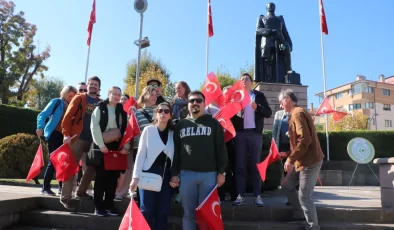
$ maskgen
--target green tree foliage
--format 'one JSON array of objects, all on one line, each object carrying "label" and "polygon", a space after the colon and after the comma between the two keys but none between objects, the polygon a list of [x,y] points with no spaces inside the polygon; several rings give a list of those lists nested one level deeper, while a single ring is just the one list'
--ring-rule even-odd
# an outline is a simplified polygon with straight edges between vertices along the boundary
[{"label": "green tree foliage", "polygon": [[62,80],[52,77],[45,77],[38,80],[34,79],[32,80],[30,89],[25,95],[25,100],[26,100],[29,107],[34,108],[40,110],[44,109],[51,99],[60,97],[60,93],[65,84]]},{"label": "green tree foliage", "polygon": [[[145,50],[141,55],[140,68],[140,75],[138,91],[140,96],[143,88],[146,86],[146,82],[150,79],[157,79],[161,81],[163,85],[162,87],[164,95],[167,97],[172,95],[166,95],[166,92],[171,92],[166,89],[168,83],[172,84],[170,81],[170,73],[159,59],[154,58],[149,52]],[[137,66],[137,57],[127,64],[127,75],[124,80],[126,85],[125,92],[130,95],[135,95],[136,74]]]},{"label": "green tree foliage", "polygon": [[41,74],[48,69],[43,63],[50,55],[50,46],[46,47],[40,54],[36,49],[34,43],[34,37],[38,28],[34,25],[27,22],[24,17],[24,12],[15,13],[15,5],[12,1],[0,0],[0,98],[3,104],[8,104],[9,100],[22,101],[24,95],[29,89],[30,83],[35,75]]}]

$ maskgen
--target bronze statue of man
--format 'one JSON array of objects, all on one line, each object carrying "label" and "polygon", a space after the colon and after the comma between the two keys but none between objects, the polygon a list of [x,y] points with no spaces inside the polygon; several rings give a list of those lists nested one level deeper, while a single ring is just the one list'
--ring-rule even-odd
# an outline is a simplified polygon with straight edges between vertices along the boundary
[{"label": "bronze statue of man", "polygon": [[270,82],[285,83],[285,77],[288,71],[292,71],[291,64],[290,53],[292,50],[292,42],[288,33],[283,16],[275,16],[275,3],[269,3],[266,5],[267,15],[260,15],[257,21],[255,55],[255,73],[254,77],[256,82]]}]

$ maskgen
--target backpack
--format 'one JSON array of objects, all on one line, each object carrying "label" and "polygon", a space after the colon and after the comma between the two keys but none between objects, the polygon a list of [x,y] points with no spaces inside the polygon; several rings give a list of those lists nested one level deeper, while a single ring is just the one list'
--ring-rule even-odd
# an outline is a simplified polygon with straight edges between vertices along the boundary
[{"label": "backpack", "polygon": [[56,99],[56,103],[50,115],[50,116],[49,115],[47,119],[46,117],[45,124],[47,124],[49,120],[49,118],[53,116],[54,113],[60,104],[61,100],[62,99]]}]

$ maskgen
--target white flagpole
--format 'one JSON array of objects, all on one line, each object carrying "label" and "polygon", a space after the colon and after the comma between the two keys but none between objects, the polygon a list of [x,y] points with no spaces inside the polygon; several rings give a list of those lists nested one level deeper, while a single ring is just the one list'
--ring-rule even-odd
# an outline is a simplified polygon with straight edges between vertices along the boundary
[{"label": "white flagpole", "polygon": [[[325,67],[324,48],[324,42],[322,28],[322,19],[321,14],[322,10],[321,7],[320,0],[318,0],[319,4],[319,15],[321,31],[320,30],[321,40],[321,45],[322,63],[323,79],[324,91],[324,95],[325,99],[327,97],[326,92],[326,74]],[[327,161],[330,161],[329,150],[329,143],[328,124],[328,116],[329,115],[325,114],[326,132],[327,153]]]},{"label": "white flagpole", "polygon": [[[209,48],[209,28],[208,30],[209,22],[209,10],[210,4],[209,0],[207,0],[207,25],[206,23],[207,27],[207,31],[206,48],[206,75],[208,75],[208,66],[209,68],[208,64]],[[205,78],[204,79],[205,81]]]},{"label": "white flagpole", "polygon": [[87,78],[89,65],[90,53],[91,41],[88,49],[87,61],[86,64],[85,77],[85,81],[83,82],[87,83]]}]

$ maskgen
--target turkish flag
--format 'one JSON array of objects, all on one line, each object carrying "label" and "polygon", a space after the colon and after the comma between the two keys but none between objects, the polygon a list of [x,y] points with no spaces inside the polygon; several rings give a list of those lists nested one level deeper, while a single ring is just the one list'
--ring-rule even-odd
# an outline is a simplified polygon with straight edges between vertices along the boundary
[{"label": "turkish flag", "polygon": [[90,46],[91,39],[93,27],[93,24],[97,23],[96,22],[96,6],[95,2],[97,1],[93,0],[92,11],[91,10],[88,26],[88,30],[87,28],[88,34],[87,45]]},{"label": "turkish flag", "polygon": [[204,87],[202,93],[203,93],[205,97],[205,101],[206,105],[208,105],[212,102],[216,100],[221,94],[222,96],[222,91],[220,87],[219,83],[214,73],[212,72],[207,75]]},{"label": "turkish flag", "polygon": [[133,199],[131,199],[130,203],[125,213],[121,223],[119,227],[119,230],[149,230],[151,229],[140,211],[138,207]]},{"label": "turkish flag", "polygon": [[347,114],[348,113],[338,111],[334,111],[333,110],[332,115],[333,120],[337,122],[338,121],[345,117]]},{"label": "turkish flag", "polygon": [[222,118],[227,119],[229,119],[246,107],[251,101],[249,94],[243,85],[242,81],[239,80],[228,90],[226,92],[223,96],[223,102],[224,106],[221,108],[222,112]]},{"label": "turkish flag", "polygon": [[127,170],[128,158],[127,154],[122,154],[118,151],[108,151],[108,153],[103,153],[104,157],[104,166],[105,170],[121,170],[119,171]]},{"label": "turkish flag", "polygon": [[31,181],[34,178],[40,174],[41,168],[42,167],[44,166],[44,161],[42,144],[41,142],[40,144],[37,151],[32,163],[31,167],[27,176],[26,181],[27,182]]},{"label": "turkish flag", "polygon": [[211,9],[211,5],[210,0],[208,0],[208,36],[211,37],[214,35],[213,28],[212,16]]},{"label": "turkish flag", "polygon": [[134,113],[131,113],[130,116],[126,129],[119,146],[119,150],[121,150],[124,145],[132,140],[133,138],[134,137],[140,134],[141,134],[141,132],[136,118]]},{"label": "turkish flag", "polygon": [[56,171],[56,179],[59,181],[66,181],[73,177],[76,173],[78,173],[79,166],[73,155],[73,154],[68,144],[64,144],[50,154],[50,159]]},{"label": "turkish flag", "polygon": [[269,155],[266,157],[264,161],[258,164],[257,165],[262,181],[265,181],[266,177],[266,173],[268,166],[280,158],[278,149],[275,142],[273,138],[272,138]]},{"label": "turkish flag", "polygon": [[224,228],[221,213],[220,201],[217,190],[217,184],[207,197],[200,205],[200,206],[196,208],[196,217],[198,225],[200,230],[223,230]]},{"label": "turkish flag", "polygon": [[320,106],[317,112],[316,111],[316,115],[327,114],[334,112],[334,111],[331,106],[329,102],[328,97],[326,97]]},{"label": "turkish flag", "polygon": [[123,106],[124,111],[128,114],[129,114],[129,111],[130,107],[135,106],[133,107],[138,108],[138,103],[134,97],[132,95],[128,100]]},{"label": "turkish flag", "polygon": [[236,136],[236,132],[232,123],[230,119],[225,119],[221,117],[219,117],[223,114],[219,112],[215,114],[214,118],[218,120],[222,126],[224,130],[224,134],[225,142],[227,142]]},{"label": "turkish flag", "polygon": [[323,3],[323,0],[319,0],[320,19],[321,23],[321,27],[322,33],[326,34],[327,36],[328,34],[328,29],[326,19]]}]

